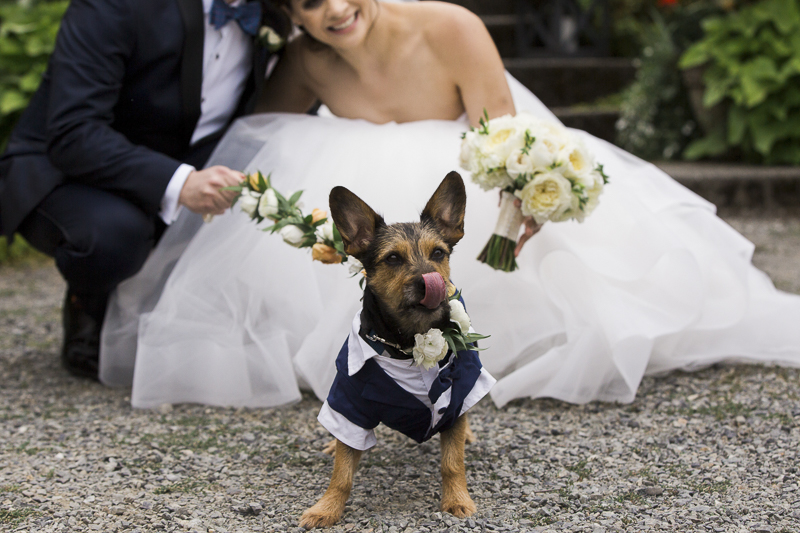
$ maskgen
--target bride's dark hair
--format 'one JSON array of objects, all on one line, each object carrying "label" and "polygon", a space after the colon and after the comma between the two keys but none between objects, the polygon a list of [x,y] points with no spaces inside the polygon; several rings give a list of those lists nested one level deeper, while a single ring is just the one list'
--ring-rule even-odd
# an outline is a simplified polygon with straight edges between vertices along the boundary
[{"label": "bride's dark hair", "polygon": [[[266,3],[270,4],[270,8],[274,11],[279,12],[281,17],[285,20],[281,22],[287,26],[286,35],[277,28],[273,27],[285,40],[291,34],[294,27],[293,23],[287,12],[291,12],[292,10],[291,0],[267,0]],[[327,45],[317,40],[301,26],[296,26],[316,48],[329,48]]]},{"label": "bride's dark hair", "polygon": [[270,27],[285,40],[291,35],[293,28],[293,24],[289,16],[282,8],[283,5],[290,9],[290,2],[282,0],[259,0],[262,5],[262,24]]}]

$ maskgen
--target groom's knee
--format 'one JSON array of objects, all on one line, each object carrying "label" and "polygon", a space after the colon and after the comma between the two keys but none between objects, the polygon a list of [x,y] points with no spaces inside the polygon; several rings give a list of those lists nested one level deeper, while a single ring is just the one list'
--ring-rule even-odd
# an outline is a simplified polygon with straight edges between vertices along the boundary
[{"label": "groom's knee", "polygon": [[119,206],[112,212],[107,210],[102,213],[95,213],[91,225],[86,226],[84,231],[76,235],[74,239],[66,245],[58,248],[55,255],[57,265],[76,290],[107,292],[125,279],[135,274],[142,266],[154,244],[154,223],[142,212],[129,203],[124,207]]},{"label": "groom's knee", "polygon": [[38,246],[53,255],[59,269],[73,290],[78,292],[101,293],[110,291],[123,280],[133,275],[141,268],[156,240],[157,222],[130,202],[107,192],[83,186],[72,185],[60,188],[43,202],[32,217],[34,223],[28,224],[29,228],[38,228],[41,234],[50,235],[49,239],[38,239],[43,245]]}]

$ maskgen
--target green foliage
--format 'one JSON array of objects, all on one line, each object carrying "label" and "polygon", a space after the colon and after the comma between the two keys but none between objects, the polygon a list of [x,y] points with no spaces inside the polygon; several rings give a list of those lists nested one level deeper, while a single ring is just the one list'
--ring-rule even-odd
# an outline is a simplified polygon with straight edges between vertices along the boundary
[{"label": "green foliage", "polygon": [[696,158],[735,149],[749,160],[771,164],[800,164],[800,49],[800,0],[763,0],[737,12],[709,19],[703,22],[704,37],[685,52],[680,61],[682,69],[706,64],[704,105],[710,107],[722,102],[729,106],[726,124],[720,124],[719,129],[689,146],[685,154],[687,158]]},{"label": "green foliage", "polygon": [[12,2],[0,0],[0,149],[4,146],[9,135],[20,115],[38,86],[54,46],[56,36],[62,16],[68,4],[67,0],[53,1],[24,1]]},{"label": "green foliage", "polygon": [[30,261],[38,261],[46,259],[47,256],[39,252],[17,234],[14,240],[10,245],[6,237],[0,235],[0,265],[11,264],[18,264]]},{"label": "green foliage", "polygon": [[734,9],[753,0],[612,0],[611,5],[611,42],[612,54],[618,56],[636,57],[651,40],[649,36],[652,30],[653,14],[655,10],[664,18],[667,24],[673,26],[673,39],[678,47],[682,49],[702,36],[699,24],[700,20],[711,13],[717,13]]},{"label": "green foliage", "polygon": [[696,126],[687,93],[683,86],[679,71],[676,67],[681,48],[675,41],[675,30],[656,12],[655,18],[644,38],[645,44],[635,82],[624,91],[620,111],[620,118],[617,124],[617,145],[645,159],[672,159],[678,157],[689,142],[696,137]]}]

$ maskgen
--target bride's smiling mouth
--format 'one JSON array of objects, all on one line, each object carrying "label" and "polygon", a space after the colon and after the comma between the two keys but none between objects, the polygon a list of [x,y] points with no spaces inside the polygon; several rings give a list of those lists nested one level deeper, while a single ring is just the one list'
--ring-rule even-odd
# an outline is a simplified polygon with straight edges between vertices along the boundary
[{"label": "bride's smiling mouth", "polygon": [[358,21],[360,13],[357,11],[345,19],[342,20],[335,25],[329,26],[328,29],[330,31],[337,34],[344,34],[348,33],[354,29],[357,21]]}]

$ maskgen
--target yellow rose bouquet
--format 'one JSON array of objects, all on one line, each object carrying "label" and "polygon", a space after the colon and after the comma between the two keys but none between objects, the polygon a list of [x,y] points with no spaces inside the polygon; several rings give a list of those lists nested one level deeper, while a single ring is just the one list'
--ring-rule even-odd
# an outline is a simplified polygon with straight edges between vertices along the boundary
[{"label": "yellow rose bouquet", "polygon": [[539,224],[549,221],[557,222],[574,219],[580,222],[597,206],[599,196],[608,180],[601,165],[596,163],[579,138],[557,122],[542,120],[526,113],[502,116],[490,120],[485,110],[479,128],[473,128],[463,134],[460,161],[461,167],[470,172],[473,181],[486,191],[497,188],[501,190],[500,214],[493,235],[477,259],[496,269],[510,272],[517,268],[514,252],[524,216],[530,216]]}]

